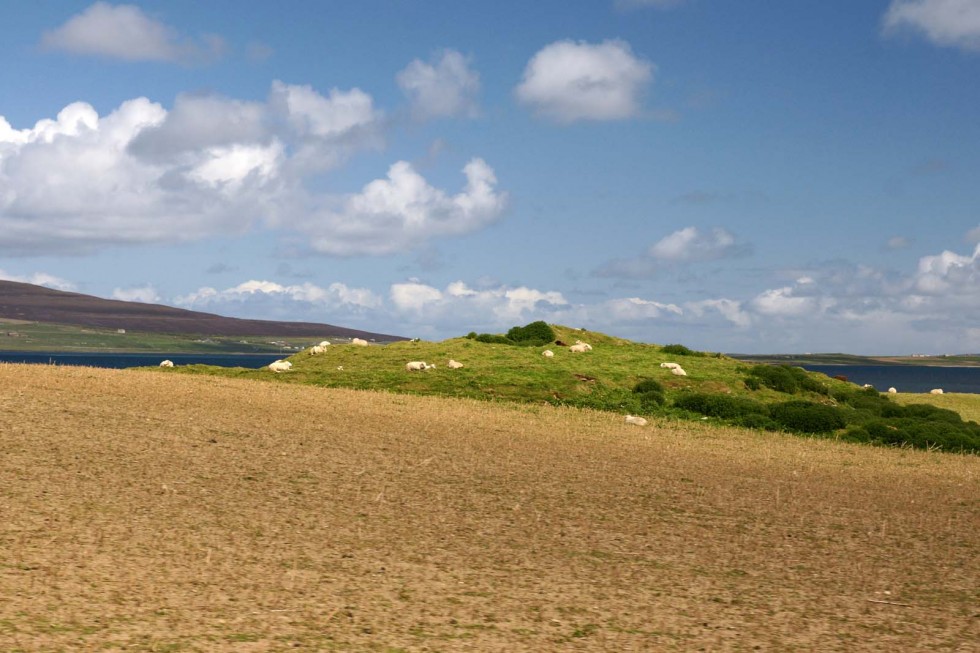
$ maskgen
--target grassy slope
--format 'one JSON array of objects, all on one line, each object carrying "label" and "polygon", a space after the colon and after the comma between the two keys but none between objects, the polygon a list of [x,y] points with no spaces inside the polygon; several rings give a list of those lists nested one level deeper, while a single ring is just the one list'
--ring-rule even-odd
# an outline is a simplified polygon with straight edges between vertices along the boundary
[{"label": "grassy slope", "polygon": [[[284,382],[448,396],[579,405],[616,409],[616,399],[628,394],[640,379],[651,378],[660,381],[666,388],[668,397],[690,390],[748,395],[764,400],[785,400],[786,396],[769,390],[749,391],[743,384],[744,372],[749,366],[731,358],[664,355],[658,345],[641,344],[593,332],[582,332],[557,326],[559,339],[569,343],[581,339],[593,345],[593,351],[576,355],[558,346],[527,347],[487,344],[463,338],[434,342],[399,342],[380,347],[331,346],[325,354],[316,356],[300,353],[288,359],[295,365],[289,373],[275,375],[267,370],[232,370],[203,366],[189,366],[176,371],[274,380]],[[436,369],[419,373],[405,371],[404,363],[415,360],[436,364]],[[666,361],[679,362],[688,373],[687,377],[676,376],[659,365]],[[450,358],[465,364],[463,369],[451,370],[445,365]],[[547,359],[540,354],[548,348],[555,352],[555,358]],[[842,383],[827,378],[828,385]]]},{"label": "grassy slope", "polygon": [[205,353],[278,353],[281,347],[270,343],[284,341],[289,345],[301,347],[316,343],[320,338],[269,336],[210,337],[203,341],[201,336],[160,334],[128,331],[122,335],[115,330],[0,319],[0,350],[25,351],[90,352],[95,353],[114,352]]},{"label": "grassy slope", "polygon": [[639,430],[606,413],[139,372],[0,363],[0,651],[535,651],[966,651],[976,647],[980,567],[977,457],[866,447],[693,423],[658,422]]}]

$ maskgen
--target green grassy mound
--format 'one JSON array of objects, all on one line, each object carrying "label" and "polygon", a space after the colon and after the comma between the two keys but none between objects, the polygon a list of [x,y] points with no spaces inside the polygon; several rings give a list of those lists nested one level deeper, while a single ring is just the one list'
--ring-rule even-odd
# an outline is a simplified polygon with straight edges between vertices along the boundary
[{"label": "green grassy mound", "polygon": [[[693,351],[681,345],[641,344],[595,332],[534,322],[494,338],[481,339],[474,335],[437,342],[413,341],[366,347],[333,345],[317,356],[304,351],[288,358],[294,365],[289,372],[278,374],[268,371],[195,366],[176,367],[171,371],[264,379],[277,382],[502,401],[539,402],[638,415],[704,420],[746,427],[841,438],[857,442],[935,448],[953,451],[980,452],[980,425],[962,421],[956,413],[921,406],[902,407],[873,391],[862,391],[852,384],[798,368],[746,364],[719,354]],[[425,371],[406,371],[406,362],[424,361],[436,367]],[[666,362],[680,363],[688,375],[679,377],[660,365]],[[592,352],[572,353],[568,346],[580,340],[593,346]],[[463,364],[461,369],[451,369],[446,365],[451,358]],[[541,355],[549,349],[555,353],[551,358]],[[551,340],[541,342],[551,332]]]}]

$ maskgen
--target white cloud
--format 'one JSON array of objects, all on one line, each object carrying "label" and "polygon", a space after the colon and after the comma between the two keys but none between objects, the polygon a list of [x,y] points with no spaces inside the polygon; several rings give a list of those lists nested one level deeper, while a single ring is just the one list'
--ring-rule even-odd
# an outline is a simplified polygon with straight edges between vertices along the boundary
[{"label": "white cloud", "polygon": [[470,161],[463,169],[467,182],[462,192],[452,196],[430,185],[408,162],[400,161],[391,166],[386,179],[378,179],[367,184],[360,193],[348,196],[335,208],[326,208],[317,212],[300,228],[309,234],[311,248],[315,251],[339,256],[388,254],[418,245],[432,238],[468,233],[494,222],[501,217],[507,201],[506,194],[495,192],[497,181],[493,171],[483,160],[478,158]]},{"label": "white cloud", "polygon": [[17,282],[43,286],[57,290],[68,291],[73,291],[77,288],[74,283],[50,274],[42,272],[38,272],[26,276],[11,274],[0,268],[0,280]]},{"label": "white cloud", "polygon": [[146,285],[137,287],[121,288],[117,288],[112,291],[112,299],[131,302],[137,302],[155,304],[160,303],[162,300],[155,288],[151,285]]},{"label": "white cloud", "polygon": [[472,232],[501,217],[507,196],[497,191],[494,171],[477,157],[463,169],[467,182],[462,192],[451,196],[427,183],[407,162],[393,164],[387,178],[368,183],[361,193],[343,197],[308,188],[315,176],[344,162],[354,152],[381,144],[383,113],[375,108],[371,96],[357,89],[320,94],[310,87],[273,82],[267,102],[249,102],[212,95],[180,95],[170,112],[145,98],[130,99],[104,117],[82,101],[65,107],[54,120],[44,119],[27,129],[15,129],[0,116],[0,252],[20,254],[87,253],[112,245],[192,241],[215,235],[236,235],[261,226],[312,238],[311,251],[345,256],[387,254],[415,246],[431,238]]},{"label": "white cloud", "polygon": [[90,55],[133,61],[190,62],[220,55],[225,49],[224,41],[216,35],[205,35],[196,42],[182,37],[171,27],[145,14],[137,5],[113,5],[106,2],[96,2],[80,13],[72,17],[61,26],[42,35],[41,43],[46,49],[60,50],[75,54]]},{"label": "white cloud", "polygon": [[711,229],[710,233],[705,233],[692,226],[674,232],[651,246],[648,253],[654,259],[666,262],[675,263],[714,260],[730,256],[738,249],[735,238],[731,233],[722,228],[718,227]]},{"label": "white cloud", "polygon": [[566,124],[581,120],[618,120],[638,116],[641,111],[641,97],[652,79],[654,68],[653,64],[635,56],[628,43],[620,40],[609,40],[596,44],[566,40],[550,44],[535,54],[526,66],[521,84],[514,91],[519,101],[533,108],[538,115]]},{"label": "white cloud", "polygon": [[937,45],[955,47],[965,50],[980,51],[980,3],[975,0],[893,0],[883,18],[883,28],[886,33],[891,33],[901,30],[908,30],[922,34],[931,42]]},{"label": "white cloud", "polygon": [[397,74],[397,83],[410,102],[413,115],[416,119],[422,120],[447,117],[475,117],[478,113],[476,97],[480,87],[479,74],[470,68],[468,59],[455,50],[444,50],[437,61],[425,63],[417,59],[413,60],[408,66]]},{"label": "white cloud", "polygon": [[980,225],[967,232],[965,239],[969,244],[975,244],[980,243]]},{"label": "white cloud", "polygon": [[887,240],[885,247],[890,250],[895,250],[907,248],[911,244],[908,238],[901,236],[893,236]]},{"label": "white cloud", "polygon": [[751,250],[748,245],[738,243],[734,235],[724,228],[716,227],[706,232],[700,230],[696,227],[692,226],[675,231],[652,245],[640,257],[615,259],[604,264],[594,271],[594,276],[619,278],[642,279],[653,277],[667,266],[679,265],[730,258],[746,255]]}]

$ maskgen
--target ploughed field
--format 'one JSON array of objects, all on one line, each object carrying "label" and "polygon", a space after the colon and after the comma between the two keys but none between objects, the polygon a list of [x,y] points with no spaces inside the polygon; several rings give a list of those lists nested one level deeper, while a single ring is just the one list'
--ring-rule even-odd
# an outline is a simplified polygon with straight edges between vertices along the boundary
[{"label": "ploughed field", "polygon": [[0,363],[0,651],[276,651],[821,650],[974,650],[980,635],[980,457],[859,445],[657,419],[644,428],[623,424],[621,415],[560,407],[403,395],[229,378]]}]

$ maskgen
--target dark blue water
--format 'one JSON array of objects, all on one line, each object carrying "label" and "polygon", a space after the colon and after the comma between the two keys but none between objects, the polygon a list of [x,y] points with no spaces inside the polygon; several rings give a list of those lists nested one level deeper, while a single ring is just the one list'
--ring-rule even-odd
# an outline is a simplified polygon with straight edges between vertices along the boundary
[{"label": "dark blue water", "polygon": [[922,393],[938,387],[947,392],[972,393],[980,394],[980,367],[947,367],[900,365],[862,365],[858,366],[846,365],[802,365],[805,369],[826,374],[830,376],[843,375],[850,381],[859,385],[870,384],[883,393],[890,387],[894,387],[900,392]]},{"label": "dark blue water", "polygon": [[108,368],[123,368],[149,366],[156,366],[165,359],[169,359],[176,365],[204,364],[226,367],[239,367],[257,369],[286,356],[273,354],[185,354],[125,353],[73,353],[51,352],[24,352],[0,351],[0,362],[46,364]]}]

